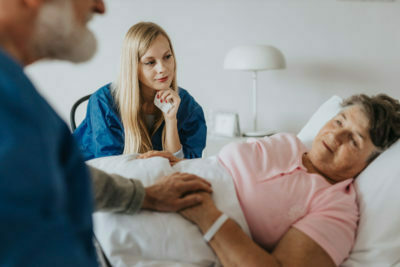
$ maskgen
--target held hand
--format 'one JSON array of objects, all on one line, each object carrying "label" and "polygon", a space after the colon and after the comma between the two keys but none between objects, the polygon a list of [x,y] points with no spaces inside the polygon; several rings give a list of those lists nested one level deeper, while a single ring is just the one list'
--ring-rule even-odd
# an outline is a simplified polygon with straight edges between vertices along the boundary
[{"label": "held hand", "polygon": [[154,151],[149,151],[138,156],[137,159],[145,159],[155,157],[161,157],[165,158],[169,160],[171,166],[173,166],[184,159],[179,158],[174,156],[171,152],[165,151],[160,151],[152,150]]},{"label": "held hand", "polygon": [[174,105],[173,106],[166,114],[164,112],[163,114],[166,121],[171,120],[176,120],[176,116],[181,100],[179,94],[175,91],[171,89],[167,89],[165,90],[159,90],[156,95],[156,97],[160,99],[161,101],[165,101],[170,103]]},{"label": "held hand", "polygon": [[201,230],[204,234],[206,232],[222,213],[218,209],[215,205],[212,198],[210,193],[204,192],[199,193],[202,199],[202,203],[198,205],[187,208],[180,211],[179,212],[183,217],[197,225]]},{"label": "held hand", "polygon": [[211,184],[204,179],[192,174],[184,173],[175,173],[168,176],[164,176],[153,185],[145,189],[146,193],[142,208],[147,209],[161,211],[178,211],[182,209],[196,205],[202,202],[202,197],[198,191],[204,191],[210,193],[212,193]]}]

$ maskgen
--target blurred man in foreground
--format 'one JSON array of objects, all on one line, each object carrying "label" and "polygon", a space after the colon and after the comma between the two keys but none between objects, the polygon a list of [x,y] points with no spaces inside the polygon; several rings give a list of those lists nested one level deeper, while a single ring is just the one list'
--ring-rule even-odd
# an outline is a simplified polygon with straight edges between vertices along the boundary
[{"label": "blurred man in foreground", "polygon": [[[202,202],[200,195],[184,193],[200,190],[211,191],[209,184],[200,178],[186,174],[176,174],[161,179],[158,183],[145,189],[139,181],[109,175],[94,169],[89,170],[83,161],[79,151],[66,125],[48,104],[38,93],[23,71],[23,67],[43,58],[66,60],[77,63],[87,61],[94,55],[96,48],[95,35],[85,26],[94,14],[101,14],[105,12],[103,0],[0,0],[0,195],[0,266],[98,266],[92,243],[92,225],[93,197],[96,210],[133,213],[142,208],[166,211],[174,211]],[[93,183],[94,198],[91,188]]]}]

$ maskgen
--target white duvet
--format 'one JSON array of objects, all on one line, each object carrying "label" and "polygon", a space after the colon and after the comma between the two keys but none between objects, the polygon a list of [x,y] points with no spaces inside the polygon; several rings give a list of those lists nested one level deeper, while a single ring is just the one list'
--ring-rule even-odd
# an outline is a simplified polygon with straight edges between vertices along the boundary
[{"label": "white duvet", "polygon": [[[128,215],[98,212],[94,214],[94,231],[106,255],[113,266],[210,266],[219,265],[217,257],[204,240],[197,226],[186,220],[178,214],[142,211],[135,215]],[[106,172],[118,174],[125,177],[140,179],[145,186],[151,185],[162,176],[178,172],[186,172],[195,174],[204,178],[211,182],[214,191],[213,197],[217,207],[238,223],[246,233],[250,236],[248,227],[236,196],[233,180],[228,172],[220,165],[215,157],[183,161],[171,167],[167,159],[158,157],[147,159],[135,159],[137,155],[123,155],[94,159],[87,163]]]}]

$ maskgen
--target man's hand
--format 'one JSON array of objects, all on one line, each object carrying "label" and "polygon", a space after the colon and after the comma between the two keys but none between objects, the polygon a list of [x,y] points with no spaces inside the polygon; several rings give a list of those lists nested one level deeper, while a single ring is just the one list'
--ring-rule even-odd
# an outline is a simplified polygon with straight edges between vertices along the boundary
[{"label": "man's hand", "polygon": [[153,185],[145,189],[146,193],[142,208],[147,209],[161,211],[170,211],[174,212],[182,209],[196,205],[201,203],[203,198],[200,194],[199,191],[207,192],[208,194],[212,192],[211,184],[204,179],[192,174],[184,173],[175,173],[168,176],[164,176]]},{"label": "man's hand", "polygon": [[221,214],[221,213],[215,205],[212,198],[210,193],[202,192],[198,194],[202,197],[202,204],[194,206],[184,209],[179,212],[183,217],[197,225],[201,230],[204,234],[208,230]]},{"label": "man's hand", "polygon": [[177,163],[185,159],[183,159],[176,157],[171,153],[167,151],[158,151],[152,150],[154,151],[149,151],[138,156],[137,159],[145,159],[153,157],[163,157],[168,159],[170,163],[171,166],[173,166]]}]

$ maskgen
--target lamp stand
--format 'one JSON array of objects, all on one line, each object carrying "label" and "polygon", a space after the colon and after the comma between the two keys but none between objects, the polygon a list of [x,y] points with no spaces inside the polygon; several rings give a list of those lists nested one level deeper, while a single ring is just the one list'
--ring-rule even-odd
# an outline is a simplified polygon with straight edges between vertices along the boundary
[{"label": "lamp stand", "polygon": [[253,137],[258,137],[267,136],[273,134],[273,132],[271,131],[258,131],[257,128],[257,71],[252,71],[253,86],[252,90],[253,100],[252,99],[253,105],[253,128],[251,132],[247,132],[243,133],[244,136]]}]

